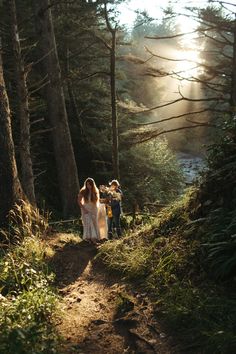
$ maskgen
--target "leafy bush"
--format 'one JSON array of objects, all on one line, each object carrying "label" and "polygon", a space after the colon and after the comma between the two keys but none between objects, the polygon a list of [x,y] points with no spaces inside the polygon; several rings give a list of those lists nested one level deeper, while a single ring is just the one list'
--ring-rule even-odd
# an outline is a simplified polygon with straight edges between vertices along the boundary
[{"label": "leafy bush", "polygon": [[131,148],[123,152],[120,159],[122,184],[124,187],[124,204],[130,208],[133,206],[138,206],[142,208],[150,203],[166,203],[176,198],[182,190],[183,184],[183,174],[174,154],[169,149],[167,141],[164,139],[162,140],[148,142]]},{"label": "leafy bush", "polygon": [[57,338],[54,327],[50,322],[52,314],[55,310],[55,296],[51,290],[47,287],[41,287],[19,293],[15,296],[1,297],[0,305],[0,352],[6,354],[28,354],[43,353],[47,354],[51,353],[55,353],[55,349]]}]

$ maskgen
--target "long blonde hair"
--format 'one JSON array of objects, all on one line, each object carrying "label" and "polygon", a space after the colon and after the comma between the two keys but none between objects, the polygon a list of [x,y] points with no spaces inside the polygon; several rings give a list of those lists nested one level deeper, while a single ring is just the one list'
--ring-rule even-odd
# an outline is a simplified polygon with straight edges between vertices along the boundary
[{"label": "long blonde hair", "polygon": [[88,183],[92,186],[91,193],[91,201],[96,204],[99,198],[99,191],[95,183],[94,179],[90,178],[87,178],[84,183],[84,186],[81,188],[80,193],[86,202],[88,202],[90,190],[87,187],[87,183]]}]

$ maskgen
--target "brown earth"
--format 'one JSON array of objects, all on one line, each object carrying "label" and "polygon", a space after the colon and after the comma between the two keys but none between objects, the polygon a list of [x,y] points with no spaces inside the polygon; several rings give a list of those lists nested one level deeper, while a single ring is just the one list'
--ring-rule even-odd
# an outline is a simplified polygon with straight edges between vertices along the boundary
[{"label": "brown earth", "polygon": [[86,243],[75,237],[65,234],[56,234],[49,241],[50,247],[54,250],[50,262],[56,274],[56,285],[61,296],[61,305],[63,309],[58,325],[58,331],[63,340],[60,350],[60,354],[86,354],[90,353],[103,354],[119,354],[124,353],[133,354],[174,353],[175,349],[170,347],[170,340],[162,330],[160,326],[154,318],[152,306],[148,299],[146,294],[138,293],[114,274],[110,274],[101,263],[94,259],[98,251],[96,247]]}]

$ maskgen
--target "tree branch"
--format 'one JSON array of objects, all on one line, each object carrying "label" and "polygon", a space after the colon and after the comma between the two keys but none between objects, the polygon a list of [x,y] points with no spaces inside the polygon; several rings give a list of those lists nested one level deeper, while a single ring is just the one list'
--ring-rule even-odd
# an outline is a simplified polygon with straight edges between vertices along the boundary
[{"label": "tree branch", "polygon": [[175,100],[170,102],[153,107],[148,109],[136,112],[131,112],[131,114],[137,114],[150,112],[156,109],[157,109],[169,106],[182,101],[195,102],[206,102],[225,101],[225,99],[223,98],[215,97],[207,98],[203,98],[195,99],[182,96],[182,94],[181,93],[181,98]]},{"label": "tree branch", "polygon": [[195,115],[204,113],[208,112],[225,113],[230,113],[230,111],[225,111],[214,109],[208,108],[197,111],[189,112],[166,118],[156,121],[145,123],[134,123],[135,126],[147,126],[154,125],[168,121],[185,117],[186,116]]},{"label": "tree branch", "polygon": [[180,128],[174,128],[169,130],[157,131],[159,130],[153,131],[151,135],[141,140],[134,142],[129,143],[132,145],[136,145],[137,144],[146,142],[151,140],[152,139],[156,138],[164,134],[165,134],[182,130],[192,129],[202,127],[213,127],[217,128],[217,126],[207,123],[202,123],[200,124],[188,126],[178,127]]}]

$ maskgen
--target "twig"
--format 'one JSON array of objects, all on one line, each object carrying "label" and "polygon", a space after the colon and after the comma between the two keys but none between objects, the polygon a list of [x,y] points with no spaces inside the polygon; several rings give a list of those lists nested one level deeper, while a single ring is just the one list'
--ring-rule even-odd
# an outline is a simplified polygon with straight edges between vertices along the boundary
[{"label": "twig", "polygon": [[77,219],[60,220],[58,221],[49,222],[49,225],[57,224],[66,223],[78,221],[78,217]]}]

